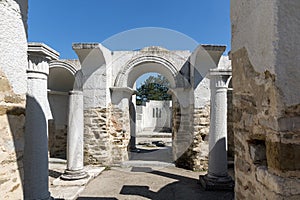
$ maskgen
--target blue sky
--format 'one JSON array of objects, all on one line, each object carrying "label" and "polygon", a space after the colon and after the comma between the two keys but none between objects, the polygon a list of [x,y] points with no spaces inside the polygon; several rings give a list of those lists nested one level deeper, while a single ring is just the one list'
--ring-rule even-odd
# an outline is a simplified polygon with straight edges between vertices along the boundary
[{"label": "blue sky", "polygon": [[169,29],[182,33],[192,38],[201,44],[221,44],[227,46],[227,51],[230,50],[230,37],[229,0],[212,0],[208,1],[192,0],[99,0],[55,0],[49,1],[33,0],[29,0],[28,31],[28,40],[32,42],[42,42],[50,46],[61,53],[61,58],[78,58],[72,49],[72,43],[81,42],[97,42],[101,43],[114,35],[127,30],[144,27],[157,27]]}]

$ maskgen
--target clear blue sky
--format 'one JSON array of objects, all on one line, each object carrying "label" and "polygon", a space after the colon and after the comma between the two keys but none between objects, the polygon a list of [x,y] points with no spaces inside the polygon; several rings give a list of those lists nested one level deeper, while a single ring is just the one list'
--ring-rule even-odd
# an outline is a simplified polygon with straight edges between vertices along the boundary
[{"label": "clear blue sky", "polygon": [[62,58],[78,58],[72,49],[72,43],[79,42],[101,42],[114,35],[127,30],[144,27],[160,27],[174,30],[184,34],[192,38],[201,44],[221,44],[227,46],[227,51],[230,50],[230,37],[229,0],[212,0],[208,1],[200,0],[103,0],[53,0],[49,1],[35,0],[29,0],[28,40],[32,42],[43,42],[60,52]]}]

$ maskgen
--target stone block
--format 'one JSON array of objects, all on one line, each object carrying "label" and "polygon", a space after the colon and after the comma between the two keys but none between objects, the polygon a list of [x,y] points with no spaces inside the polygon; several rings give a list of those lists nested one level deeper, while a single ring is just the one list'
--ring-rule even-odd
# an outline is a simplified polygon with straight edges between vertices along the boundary
[{"label": "stone block", "polygon": [[278,124],[280,129],[280,131],[300,131],[300,116],[294,116],[290,117],[283,117],[278,120]]},{"label": "stone block", "polygon": [[270,172],[269,171],[266,167],[258,167],[257,169],[256,176],[258,181],[271,191],[277,193],[275,194],[280,194],[286,196],[296,195],[300,195],[300,180],[297,178],[284,178],[276,175]]},{"label": "stone block", "polygon": [[284,143],[267,141],[266,144],[267,154],[267,158],[268,166],[277,170],[285,172],[286,171],[291,171],[300,170],[300,161],[299,163],[300,157],[300,144],[295,144],[291,143],[287,144]]},{"label": "stone block", "polygon": [[235,159],[235,169],[240,171],[246,174],[250,174],[252,170],[251,167],[250,163],[249,163],[242,158],[239,157]]}]

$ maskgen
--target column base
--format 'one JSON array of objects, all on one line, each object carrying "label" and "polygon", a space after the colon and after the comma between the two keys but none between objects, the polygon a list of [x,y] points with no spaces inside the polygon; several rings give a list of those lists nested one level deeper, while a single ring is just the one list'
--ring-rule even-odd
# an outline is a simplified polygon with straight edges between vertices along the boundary
[{"label": "column base", "polygon": [[199,177],[200,183],[205,190],[215,191],[216,190],[226,190],[233,191],[234,189],[234,182],[230,176],[222,177],[218,177],[206,174],[207,175],[200,175]]},{"label": "column base", "polygon": [[82,170],[65,170],[64,174],[63,174],[59,177],[63,180],[77,180],[86,178],[90,175],[86,174],[88,173]]}]

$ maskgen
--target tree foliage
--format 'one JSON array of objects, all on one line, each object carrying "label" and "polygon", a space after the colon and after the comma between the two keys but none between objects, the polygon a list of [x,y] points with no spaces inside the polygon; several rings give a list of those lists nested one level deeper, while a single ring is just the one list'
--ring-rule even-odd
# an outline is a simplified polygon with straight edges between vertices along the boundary
[{"label": "tree foliage", "polygon": [[168,81],[165,77],[161,75],[156,75],[158,76],[149,76],[143,83],[138,89],[137,87],[137,92],[136,101],[137,105],[140,105],[149,100],[171,100],[171,98],[172,98],[170,94],[167,94],[168,88],[169,90],[170,85]]}]

